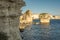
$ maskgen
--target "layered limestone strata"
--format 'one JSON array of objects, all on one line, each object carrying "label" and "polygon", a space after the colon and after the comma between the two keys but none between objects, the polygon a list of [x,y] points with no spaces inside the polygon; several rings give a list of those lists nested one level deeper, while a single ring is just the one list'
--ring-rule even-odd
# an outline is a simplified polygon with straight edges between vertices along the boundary
[{"label": "layered limestone strata", "polygon": [[20,10],[25,4],[26,3],[22,0],[0,0],[0,40],[22,40],[21,37],[19,30],[19,26],[18,28],[19,22],[19,17],[21,14],[21,10]]}]

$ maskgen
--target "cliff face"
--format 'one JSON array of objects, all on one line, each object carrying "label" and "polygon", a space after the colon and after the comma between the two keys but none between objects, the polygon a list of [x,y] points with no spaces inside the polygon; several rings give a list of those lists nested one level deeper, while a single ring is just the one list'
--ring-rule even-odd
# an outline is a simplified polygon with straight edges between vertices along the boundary
[{"label": "cliff face", "polygon": [[19,22],[19,17],[21,14],[21,10],[20,10],[25,4],[26,3],[22,0],[0,0],[0,40],[21,40],[21,39],[19,31],[19,26],[18,28]]}]

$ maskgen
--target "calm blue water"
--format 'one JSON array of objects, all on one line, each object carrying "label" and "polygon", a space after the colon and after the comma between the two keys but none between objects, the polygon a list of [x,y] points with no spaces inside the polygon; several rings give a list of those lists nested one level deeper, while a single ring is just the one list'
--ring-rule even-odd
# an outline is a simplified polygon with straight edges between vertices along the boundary
[{"label": "calm blue water", "polygon": [[[50,24],[39,24],[35,25],[35,24],[30,25],[25,28],[24,32],[21,32],[22,35],[21,35],[23,38],[23,40],[60,40],[60,20],[51,20]],[[36,21],[37,23],[37,20]]]}]

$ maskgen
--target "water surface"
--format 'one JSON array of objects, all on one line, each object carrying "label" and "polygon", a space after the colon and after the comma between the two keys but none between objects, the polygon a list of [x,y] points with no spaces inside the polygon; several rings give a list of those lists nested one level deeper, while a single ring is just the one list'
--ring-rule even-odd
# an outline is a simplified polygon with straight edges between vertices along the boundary
[{"label": "water surface", "polygon": [[[50,24],[32,24],[27,26],[24,30],[24,32],[21,32],[21,36],[23,37],[23,40],[60,40],[60,20],[51,20]],[[36,21],[37,23],[37,20]]]}]

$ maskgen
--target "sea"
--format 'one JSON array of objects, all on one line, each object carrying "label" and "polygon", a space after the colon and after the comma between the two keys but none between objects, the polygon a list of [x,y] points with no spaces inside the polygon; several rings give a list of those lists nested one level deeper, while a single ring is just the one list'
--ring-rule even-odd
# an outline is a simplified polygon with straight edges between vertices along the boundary
[{"label": "sea", "polygon": [[[51,19],[49,24],[31,24],[26,27],[22,33],[21,31],[21,36],[23,40],[60,40],[60,19]],[[35,20],[32,22],[39,22],[39,20]]]}]

